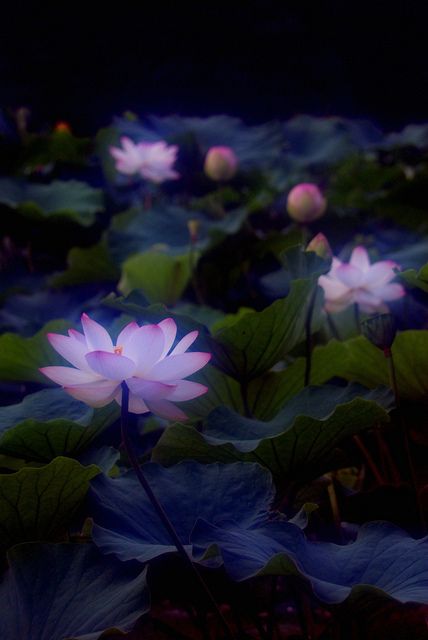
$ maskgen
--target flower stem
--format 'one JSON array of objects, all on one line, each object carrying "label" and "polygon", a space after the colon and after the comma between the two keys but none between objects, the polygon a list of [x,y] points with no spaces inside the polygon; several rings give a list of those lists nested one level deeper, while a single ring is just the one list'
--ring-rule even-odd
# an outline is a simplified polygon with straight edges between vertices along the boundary
[{"label": "flower stem", "polygon": [[422,529],[425,534],[427,527],[420,499],[416,474],[412,459],[408,435],[401,409],[401,401],[399,393],[394,361],[391,349],[388,348],[384,350],[384,355],[388,361],[390,381],[394,394],[399,426],[401,431],[407,462],[408,471],[410,483],[414,491],[417,505],[420,523]]},{"label": "flower stem", "polygon": [[358,303],[354,303],[354,316],[357,334],[360,335],[361,333],[361,324],[360,313]]},{"label": "flower stem", "polygon": [[327,322],[330,330],[334,338],[339,341],[341,340],[337,327],[335,323],[332,318],[331,314],[327,312]]},{"label": "flower stem", "polygon": [[305,371],[304,386],[306,387],[310,384],[310,380],[312,361],[312,341],[311,328],[316,299],[318,288],[316,285],[310,299],[305,322],[305,329],[306,339],[305,346],[306,354]]},{"label": "flower stem", "polygon": [[380,486],[384,485],[386,484],[385,480],[380,471],[369,450],[365,445],[360,436],[354,435],[353,439],[362,453],[369,467],[372,472],[375,479]]},{"label": "flower stem", "polygon": [[228,624],[221,611],[210,590],[186,551],[174,527],[165,511],[155,495],[143,472],[132,446],[129,435],[129,389],[126,382],[122,382],[121,425],[121,431],[124,448],[139,481],[158,516],[169,535],[175,547],[197,582],[205,594],[207,599],[218,618],[225,632],[225,637],[234,640],[235,637],[230,629]]}]

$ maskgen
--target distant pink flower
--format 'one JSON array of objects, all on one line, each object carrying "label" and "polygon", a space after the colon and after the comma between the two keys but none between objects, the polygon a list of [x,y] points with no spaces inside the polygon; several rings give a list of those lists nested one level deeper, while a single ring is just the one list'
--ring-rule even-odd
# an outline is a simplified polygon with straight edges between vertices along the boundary
[{"label": "distant pink flower", "polygon": [[122,137],[121,142],[122,148],[114,147],[110,147],[110,152],[116,162],[116,170],[126,175],[133,175],[138,174],[145,179],[155,183],[160,183],[167,180],[176,179],[180,177],[178,173],[171,168],[177,159],[178,147],[174,145],[167,145],[166,141],[152,142],[143,142],[135,143],[127,137]]},{"label": "distant pink flower", "polygon": [[173,420],[183,420],[187,417],[173,402],[194,399],[209,390],[204,385],[183,379],[206,365],[212,355],[204,352],[186,352],[198,335],[197,330],[188,333],[171,349],[176,337],[177,327],[173,318],[167,318],[159,323],[140,327],[136,322],[131,322],[120,333],[115,347],[109,334],[100,324],[83,314],[82,319],[83,333],[70,329],[67,336],[52,333],[48,334],[49,341],[55,350],[74,366],[48,366],[39,370],[49,378],[60,385],[73,397],[93,407],[102,407],[114,400],[120,405],[122,396],[121,383],[125,380],[129,388],[129,412],[140,414],[150,411],[161,417]]},{"label": "distant pink flower", "polygon": [[371,313],[388,310],[385,302],[396,300],[405,295],[405,289],[399,284],[390,282],[395,276],[394,268],[399,268],[398,264],[390,260],[376,262],[371,265],[367,251],[364,247],[358,246],[353,251],[349,263],[342,263],[338,258],[333,258],[331,269],[327,274],[319,277],[318,283],[323,288],[325,296],[325,308],[327,312],[338,312],[355,303],[359,305],[362,312]]},{"label": "distant pink flower", "polygon": [[306,224],[316,220],[324,214],[327,207],[327,202],[317,185],[310,183],[300,183],[291,189],[288,195],[287,202],[287,210],[291,218],[300,223]]}]

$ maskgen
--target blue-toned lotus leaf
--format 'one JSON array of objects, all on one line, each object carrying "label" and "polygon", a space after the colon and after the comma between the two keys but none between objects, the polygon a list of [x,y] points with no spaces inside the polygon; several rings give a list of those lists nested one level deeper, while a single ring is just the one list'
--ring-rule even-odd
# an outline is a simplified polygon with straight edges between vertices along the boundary
[{"label": "blue-toned lotus leaf", "polygon": [[310,298],[314,285],[310,278],[293,281],[287,297],[276,301],[262,311],[258,312],[254,311],[247,313],[237,321],[216,333],[212,342],[212,349],[214,357],[214,363],[226,373],[239,379],[250,380],[266,372],[296,346],[301,340],[304,334],[304,330]]},{"label": "blue-toned lotus leaf", "polygon": [[369,149],[379,144],[382,140],[382,133],[371,123],[367,121],[351,120],[337,117],[327,118],[319,118],[306,115],[299,115],[287,121],[283,125],[286,149],[286,164],[298,168],[305,168],[323,165],[330,165],[336,163],[345,157],[360,150]]},{"label": "blue-toned lotus leaf", "polygon": [[204,118],[196,117],[182,117],[174,115],[166,117],[148,116],[145,123],[123,119],[116,119],[115,124],[121,135],[126,135],[137,141],[144,140],[153,141],[163,139],[180,144],[180,140],[187,140],[191,135],[201,152],[204,156],[211,146],[225,145],[231,147],[237,155],[241,168],[245,170],[256,167],[266,167],[276,162],[281,152],[284,142],[283,132],[280,123],[270,123],[253,126],[246,126],[240,119],[225,115],[217,115]]},{"label": "blue-toned lotus leaf", "polygon": [[122,563],[113,558],[102,556],[93,544],[43,544],[31,543],[19,545],[10,550],[8,554],[9,567],[0,586],[0,636],[6,640],[97,640],[104,632],[121,633],[130,630],[140,616],[149,610],[150,602],[145,570],[136,564]]},{"label": "blue-toned lotus leaf", "polygon": [[48,332],[65,333],[70,325],[63,320],[52,320],[33,336],[26,338],[11,332],[5,333],[0,336],[0,380],[35,382],[50,384],[46,377],[38,369],[43,366],[63,364],[62,358],[51,347],[46,336]]},{"label": "blue-toned lotus leaf", "polygon": [[81,455],[97,436],[117,420],[120,411],[118,406],[113,403],[100,409],[93,409],[81,402],[74,399],[61,388],[43,390],[26,396],[22,402],[0,408],[0,453],[38,462],[49,462],[57,456],[69,456],[73,457]]},{"label": "blue-toned lotus leaf", "polygon": [[428,124],[412,124],[405,126],[400,132],[393,132],[386,135],[381,146],[384,148],[405,147],[415,147],[420,149],[424,149],[428,148]]},{"label": "blue-toned lotus leaf", "polygon": [[79,507],[89,488],[89,481],[101,471],[94,465],[84,467],[75,460],[64,457],[58,457],[45,466],[36,468],[25,467],[14,473],[0,475],[0,546],[9,547],[19,542],[55,540],[62,535]]},{"label": "blue-toned lotus leaf", "polygon": [[155,206],[149,210],[143,210],[135,208],[115,216],[107,235],[109,250],[114,260],[119,264],[131,255],[149,250],[155,245],[165,246],[171,254],[177,255],[185,253],[189,250],[190,240],[189,230],[187,225],[190,220],[197,220],[199,224],[198,231],[198,238],[195,244],[196,249],[203,250],[215,241],[217,237],[235,233],[239,230],[247,216],[246,210],[241,208],[228,212],[222,219],[214,219],[197,211],[190,210],[179,206],[166,203],[162,206]]},{"label": "blue-toned lotus leaf", "polygon": [[0,310],[0,330],[18,332],[22,336],[31,336],[48,322],[59,317],[69,320],[72,325],[79,320],[81,312],[75,297],[68,292],[54,292],[40,289],[40,285],[30,293],[18,293],[9,296]]},{"label": "blue-toned lotus leaf", "polygon": [[[235,580],[242,580],[258,575],[284,575],[297,572],[309,581],[316,595],[322,600],[330,604],[339,603],[365,589],[379,590],[401,602],[413,602],[428,603],[428,537],[416,540],[395,525],[385,522],[373,522],[361,526],[355,541],[345,545],[310,541],[300,529],[288,523],[270,523],[260,528],[247,531],[238,526],[221,529],[199,520],[192,534],[195,555],[201,558],[210,546],[215,545],[220,551],[227,571]],[[284,551],[279,551],[281,545]]]},{"label": "blue-toned lotus leaf", "polygon": [[244,417],[225,407],[214,409],[205,421],[202,432],[197,431],[194,427],[182,424],[177,424],[166,430],[153,451],[153,458],[162,464],[171,465],[189,456],[204,463],[216,461],[227,463],[237,459],[245,461],[256,461],[268,468],[279,485],[283,485],[284,480],[303,481],[316,477],[330,468],[334,450],[348,438],[379,423],[384,423],[389,420],[387,412],[393,405],[392,391],[384,387],[370,391],[358,385],[350,385],[346,387],[308,387],[289,401],[276,417],[267,422]]},{"label": "blue-toned lotus leaf", "polygon": [[102,471],[107,474],[108,474],[120,458],[120,452],[113,447],[105,445],[99,446],[94,445],[85,450],[77,456],[78,461],[84,466],[95,465]]},{"label": "blue-toned lotus leaf", "polygon": [[65,181],[57,180],[49,184],[34,184],[12,178],[0,178],[0,202],[27,215],[33,216],[37,218],[64,217],[73,221],[85,227],[92,225],[96,219],[96,214],[104,209],[103,196],[102,191],[94,188],[85,183],[74,180]]},{"label": "blue-toned lotus leaf", "polygon": [[425,264],[427,260],[428,250],[428,239],[423,239],[418,242],[413,238],[406,247],[402,248],[390,253],[388,257],[398,263],[402,269],[421,269]]},{"label": "blue-toned lotus leaf", "polygon": [[[143,466],[144,473],[157,497],[177,531],[184,546],[191,552],[190,534],[199,517],[219,526],[232,520],[238,520],[243,527],[251,527],[264,522],[274,494],[272,480],[269,473],[256,464],[237,463],[228,465],[217,464],[203,465],[193,461],[186,461],[167,469],[153,462]],[[94,520],[93,539],[103,553],[112,553],[122,560],[138,559],[142,563],[162,554],[176,550],[132,470],[117,479],[100,476],[91,483],[88,512]]]}]

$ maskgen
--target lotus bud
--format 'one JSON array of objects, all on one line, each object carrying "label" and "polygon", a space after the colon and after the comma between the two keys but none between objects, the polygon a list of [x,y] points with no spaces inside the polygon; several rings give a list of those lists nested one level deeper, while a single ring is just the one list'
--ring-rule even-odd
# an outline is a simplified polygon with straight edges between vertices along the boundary
[{"label": "lotus bud", "polygon": [[321,259],[328,260],[332,259],[333,255],[332,250],[326,237],[323,233],[318,233],[309,243],[306,248],[306,251],[311,251],[316,253]]},{"label": "lotus bud", "polygon": [[379,314],[364,320],[361,324],[362,332],[369,341],[384,352],[385,356],[390,356],[391,348],[395,338],[397,329],[394,317],[390,314]]},{"label": "lotus bud", "polygon": [[218,181],[227,181],[234,177],[237,171],[238,165],[238,160],[236,154],[230,147],[224,146],[215,146],[210,148],[206,155],[204,165],[204,171],[207,176],[213,180]]},{"label": "lotus bud", "polygon": [[287,200],[287,211],[291,218],[297,222],[305,224],[314,221],[324,214],[327,206],[327,202],[317,185],[309,183],[302,183],[297,185],[289,192]]}]

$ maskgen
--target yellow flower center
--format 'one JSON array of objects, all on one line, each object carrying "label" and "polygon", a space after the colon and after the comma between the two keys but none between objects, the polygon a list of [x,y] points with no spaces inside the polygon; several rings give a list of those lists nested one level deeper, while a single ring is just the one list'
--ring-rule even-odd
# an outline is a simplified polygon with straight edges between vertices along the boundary
[{"label": "yellow flower center", "polygon": [[115,347],[114,348],[114,354],[118,355],[122,355],[123,350],[123,346],[117,346]]}]

